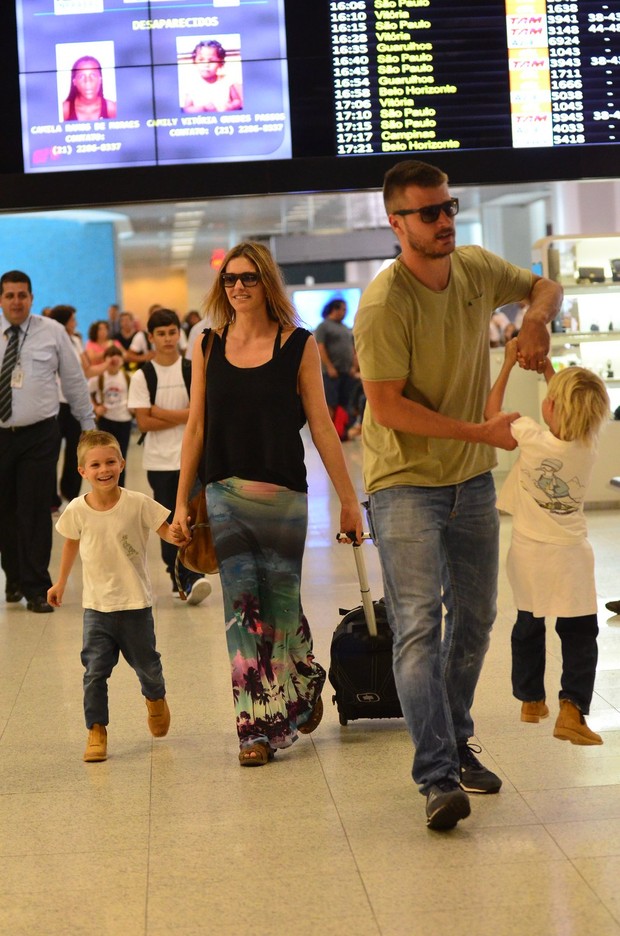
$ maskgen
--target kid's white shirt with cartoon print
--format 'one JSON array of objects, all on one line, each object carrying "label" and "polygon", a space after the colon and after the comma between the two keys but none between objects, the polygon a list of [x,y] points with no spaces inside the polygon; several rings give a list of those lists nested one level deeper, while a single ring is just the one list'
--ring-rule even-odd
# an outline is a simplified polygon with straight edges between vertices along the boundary
[{"label": "kid's white shirt with cartoon print", "polygon": [[597,455],[597,446],[574,441],[563,441],[554,436],[550,430],[528,417],[521,417],[511,424],[512,433],[519,446],[519,455],[500,491],[497,501],[498,508],[513,515],[513,529],[535,540],[557,544],[573,544],[585,538],[587,534],[583,506],[592,471]]}]

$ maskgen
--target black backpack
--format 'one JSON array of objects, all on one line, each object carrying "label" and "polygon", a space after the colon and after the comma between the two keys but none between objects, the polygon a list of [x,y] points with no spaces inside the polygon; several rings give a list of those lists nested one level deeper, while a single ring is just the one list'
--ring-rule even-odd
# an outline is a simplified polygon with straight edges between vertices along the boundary
[{"label": "black backpack", "polygon": [[[148,361],[143,365],[142,369],[149,393],[151,405],[154,405],[157,391],[157,372],[152,362]],[[188,395],[190,394],[192,367],[191,362],[183,357],[181,363],[183,379],[185,383]],[[145,432],[140,435],[137,444],[142,445],[147,433]]]}]

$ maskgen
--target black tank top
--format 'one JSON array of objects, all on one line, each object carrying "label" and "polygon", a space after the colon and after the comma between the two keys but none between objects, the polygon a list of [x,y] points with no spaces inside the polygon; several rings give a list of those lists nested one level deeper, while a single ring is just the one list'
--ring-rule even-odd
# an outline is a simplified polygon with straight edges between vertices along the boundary
[{"label": "black tank top", "polygon": [[225,358],[226,327],[221,337],[215,334],[207,369],[207,402],[205,436],[206,440],[200,474],[205,483],[231,477],[275,483],[300,492],[307,492],[306,470],[300,430],[306,419],[297,385],[298,373],[304,349],[311,332],[298,327],[280,347],[281,330],[277,334],[272,359],[259,367],[237,368]]}]

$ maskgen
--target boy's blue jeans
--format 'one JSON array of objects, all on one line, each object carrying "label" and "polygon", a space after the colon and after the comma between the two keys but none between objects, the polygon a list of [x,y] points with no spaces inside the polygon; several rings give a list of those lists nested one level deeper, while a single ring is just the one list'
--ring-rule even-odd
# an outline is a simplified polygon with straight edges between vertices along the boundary
[{"label": "boy's blue jeans", "polygon": [[143,609],[111,612],[101,612],[90,609],[84,609],[83,626],[83,646],[81,658],[85,671],[83,680],[85,721],[88,729],[94,724],[107,725],[109,721],[107,680],[118,661],[120,652],[137,674],[144,697],[151,699],[159,699],[165,697],[165,686],[159,654],[156,647],[152,609],[148,607]]},{"label": "boy's blue jeans", "polygon": [[[597,614],[575,617],[558,617],[556,621],[556,631],[561,640],[562,652],[562,673],[559,700],[568,699],[585,715],[589,714],[594,688],[598,655],[597,641],[598,629]],[[517,617],[511,636],[512,660],[512,679],[513,693],[518,700],[529,702],[544,700],[546,696],[544,681],[546,654],[546,633],[544,617],[535,617],[531,612],[518,610]]]},{"label": "boy's blue jeans", "polygon": [[[415,746],[412,776],[424,794],[438,780],[449,778],[459,783],[460,777],[457,743],[465,742],[474,732],[470,710],[496,613],[499,521],[495,503],[494,483],[490,472],[463,483],[444,487],[397,486],[370,495],[369,523],[380,555],[389,621],[394,634],[394,675],[403,713]],[[442,601],[446,611],[442,636]]]}]

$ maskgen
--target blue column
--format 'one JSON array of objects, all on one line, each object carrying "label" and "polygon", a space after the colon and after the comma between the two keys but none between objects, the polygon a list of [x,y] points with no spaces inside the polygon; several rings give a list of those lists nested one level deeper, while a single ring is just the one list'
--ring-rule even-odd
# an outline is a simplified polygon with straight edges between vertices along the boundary
[{"label": "blue column", "polygon": [[17,269],[27,273],[32,281],[34,300],[33,310],[38,313],[43,307],[64,304],[76,306],[79,330],[84,337],[92,320],[107,319],[108,306],[118,297],[115,222],[101,213],[86,211],[53,214],[0,215],[0,275],[9,270]]}]

